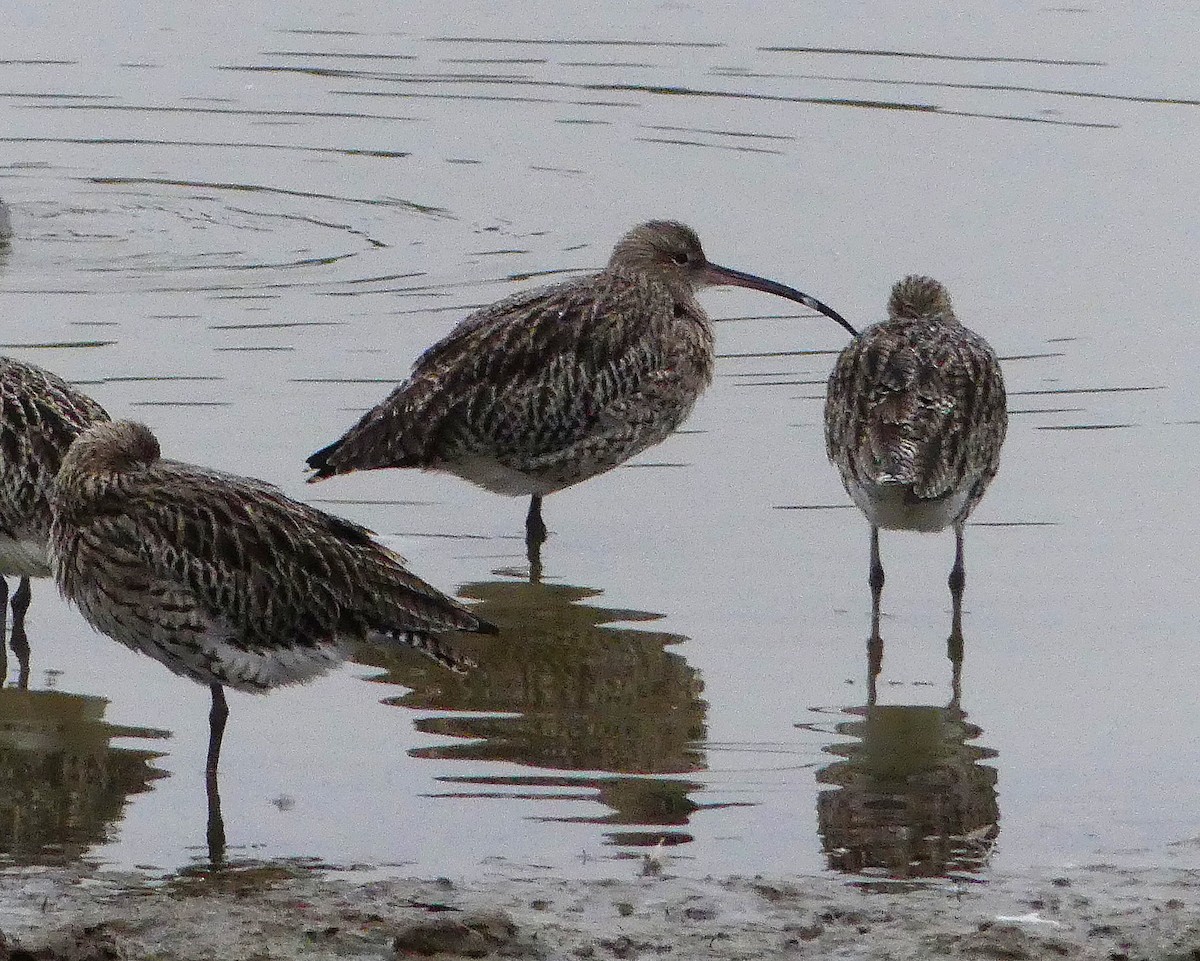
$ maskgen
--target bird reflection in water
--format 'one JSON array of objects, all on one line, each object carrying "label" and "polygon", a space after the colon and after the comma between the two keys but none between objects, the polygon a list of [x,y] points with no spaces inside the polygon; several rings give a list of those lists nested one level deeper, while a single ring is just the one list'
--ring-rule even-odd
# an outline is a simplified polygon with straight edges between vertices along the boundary
[{"label": "bird reflection in water", "polygon": [[[13,686],[23,690],[28,688],[31,650],[26,636],[23,618],[15,618],[8,632],[8,642],[17,661],[17,670],[12,682]],[[9,667],[4,632],[0,630],[0,686],[4,685],[8,676]],[[3,609],[6,615],[7,611],[6,605]]]},{"label": "bird reflection in water", "polygon": [[52,690],[28,690],[19,686],[0,689],[0,864],[57,865],[79,860],[94,846],[108,842],[129,797],[151,790],[154,781],[168,775],[151,764],[162,753],[141,748],[117,747],[110,742],[117,738],[166,738],[168,733],[147,728],[117,726],[103,720],[107,699]]},{"label": "bird reflection in water", "polygon": [[817,771],[817,782],[836,786],[818,794],[818,825],[829,868],[849,873],[883,874],[892,878],[919,878],[978,872],[985,866],[999,831],[996,768],[979,762],[996,757],[996,751],[974,744],[983,730],[970,722],[960,705],[961,655],[953,660],[952,697],[948,706],[876,704],[875,679],[882,656],[882,644],[877,659],[869,659],[869,695],[867,705],[843,709],[851,718],[835,725],[836,732],[854,739],[825,747],[824,751],[841,759]]},{"label": "bird reflection in water", "polygon": [[466,761],[499,761],[562,772],[580,771],[612,773],[441,776],[456,797],[599,801],[611,810],[603,816],[549,817],[545,820],[629,826],[606,833],[610,844],[630,847],[685,843],[692,838],[683,828],[700,805],[689,797],[701,786],[686,778],[660,777],[703,770],[705,763],[700,744],[706,735],[702,680],[684,658],[665,649],[686,639],[680,635],[610,626],[616,622],[647,622],[662,615],[597,607],[585,602],[602,594],[597,590],[513,579],[467,584],[459,594],[480,602],[471,609],[498,626],[503,643],[481,644],[463,636],[459,647],[478,662],[477,668],[461,676],[445,676],[401,651],[367,662],[388,668],[389,673],[377,680],[406,685],[412,692],[386,702],[418,710],[471,712],[470,716],[421,717],[415,724],[423,733],[464,739],[460,742],[414,749],[413,756]]}]

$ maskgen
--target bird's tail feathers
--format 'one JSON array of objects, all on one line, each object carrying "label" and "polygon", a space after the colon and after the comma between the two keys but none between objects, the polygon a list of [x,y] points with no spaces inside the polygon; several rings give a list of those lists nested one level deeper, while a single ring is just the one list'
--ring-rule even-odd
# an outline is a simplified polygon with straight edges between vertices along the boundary
[{"label": "bird's tail feathers", "polygon": [[465,674],[477,666],[477,662],[471,658],[458,652],[445,640],[436,636],[417,631],[392,629],[378,632],[383,636],[412,648],[452,672],[458,674]]}]

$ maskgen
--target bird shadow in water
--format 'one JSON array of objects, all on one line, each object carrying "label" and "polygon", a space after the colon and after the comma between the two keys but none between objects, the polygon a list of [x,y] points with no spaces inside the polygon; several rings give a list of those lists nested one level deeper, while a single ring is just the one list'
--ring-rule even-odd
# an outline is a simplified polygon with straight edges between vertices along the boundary
[{"label": "bird shadow in water", "polygon": [[413,756],[441,761],[504,761],[540,770],[526,775],[444,774],[437,779],[447,787],[446,797],[485,799],[514,798],[536,802],[598,801],[610,810],[600,816],[549,816],[541,820],[624,826],[606,834],[607,843],[625,848],[690,842],[692,836],[682,829],[695,811],[704,807],[691,797],[702,785],[687,777],[665,777],[704,770],[705,710],[702,678],[682,656],[666,649],[687,639],[677,634],[616,626],[624,622],[652,622],[663,615],[593,606],[601,590],[542,581],[540,566],[532,563],[528,581],[523,575],[465,585],[458,593],[477,602],[472,611],[500,627],[500,636],[483,641],[464,635],[455,640],[479,665],[464,675],[449,675],[406,651],[364,652],[363,661],[387,669],[376,681],[407,686],[411,692],[383,702],[419,711],[448,712],[416,719],[419,732],[457,740],[411,750]]},{"label": "bird shadow in water", "polygon": [[80,861],[93,848],[109,841],[130,797],[152,790],[154,781],[169,775],[152,763],[163,755],[159,750],[113,746],[113,739],[157,739],[169,737],[168,732],[149,728],[114,725],[103,718],[109,701],[100,697],[53,690],[10,687],[0,689],[0,785],[0,864],[35,865],[61,865]]},{"label": "bird shadow in water", "polygon": [[995,750],[975,744],[983,729],[969,722],[961,705],[962,633],[950,638],[952,672],[950,702],[946,705],[878,705],[875,682],[882,665],[883,643],[875,634],[868,648],[868,703],[841,709],[850,718],[836,723],[833,731],[850,739],[823,747],[824,752],[840,758],[817,771],[817,781],[834,787],[818,794],[818,827],[828,865],[834,871],[909,879],[977,873],[985,867],[999,832],[996,768],[980,762],[997,757]]}]

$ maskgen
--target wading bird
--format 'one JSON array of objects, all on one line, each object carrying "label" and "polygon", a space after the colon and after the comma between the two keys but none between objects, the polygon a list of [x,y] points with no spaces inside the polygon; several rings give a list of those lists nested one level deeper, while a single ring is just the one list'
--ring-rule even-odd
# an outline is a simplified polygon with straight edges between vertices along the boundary
[{"label": "wading bird", "polygon": [[541,515],[541,498],[616,467],[668,436],[682,423],[713,376],[714,332],[696,297],[698,291],[711,286],[734,284],[794,300],[831,318],[853,334],[854,330],[838,313],[808,295],[772,281],[709,263],[696,234],[682,223],[655,221],[633,228],[617,243],[605,268],[595,274],[517,294],[473,313],[419,357],[409,378],[338,440],[309,457],[310,482],[357,470],[396,467],[448,471],[495,493],[530,497],[525,534],[532,569],[546,531]]},{"label": "wading bird", "polygon": [[19,584],[11,599],[13,618],[10,643],[15,653],[28,665],[28,649],[24,620],[31,596],[30,578],[50,576],[47,546],[51,528],[50,489],[71,442],[89,425],[109,420],[104,408],[53,373],[21,361],[0,357],[0,661],[3,661],[3,633],[9,597],[7,576],[19,577]]},{"label": "wading bird", "polygon": [[931,532],[953,526],[956,537],[956,558],[948,580],[953,602],[952,650],[961,648],[961,601],[964,585],[963,528],[997,471],[1007,424],[1006,397],[999,361],[987,342],[957,321],[945,288],[932,278],[911,275],[893,286],[888,305],[888,319],[868,328],[841,352],[829,380],[825,409],[825,432],[828,456],[840,473],[844,487],[870,523],[871,554],[869,580],[873,595],[872,642],[879,642],[879,609],[884,576],[879,549],[879,528]]},{"label": "wading bird", "polygon": [[142,424],[123,421],[92,426],[70,447],[52,491],[51,557],[57,584],[94,628],[186,677],[210,687],[212,700],[207,772],[214,783],[227,713],[224,686],[252,693],[310,680],[345,658],[356,641],[396,642],[415,647],[451,669],[463,669],[463,662],[435,636],[447,630],[494,633],[494,628],[408,571],[400,557],[375,541],[367,529],[292,500],[271,484],[161,458],[157,438]]}]

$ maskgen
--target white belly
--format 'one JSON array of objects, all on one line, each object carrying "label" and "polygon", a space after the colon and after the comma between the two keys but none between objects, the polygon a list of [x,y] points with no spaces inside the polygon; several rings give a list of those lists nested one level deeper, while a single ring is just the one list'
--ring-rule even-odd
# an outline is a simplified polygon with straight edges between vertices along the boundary
[{"label": "white belly", "polygon": [[47,577],[50,573],[46,541],[26,538],[14,539],[0,536],[0,575],[26,577]]},{"label": "white belly", "polygon": [[561,489],[564,485],[548,478],[539,478],[503,465],[493,458],[481,456],[460,460],[441,468],[491,492],[511,496],[547,495]]},{"label": "white belly", "polygon": [[906,486],[900,485],[881,484],[856,486],[850,492],[853,499],[872,525],[883,529],[934,532],[950,527],[966,505],[969,492],[965,490],[955,491],[938,500],[923,500],[914,497]]}]

